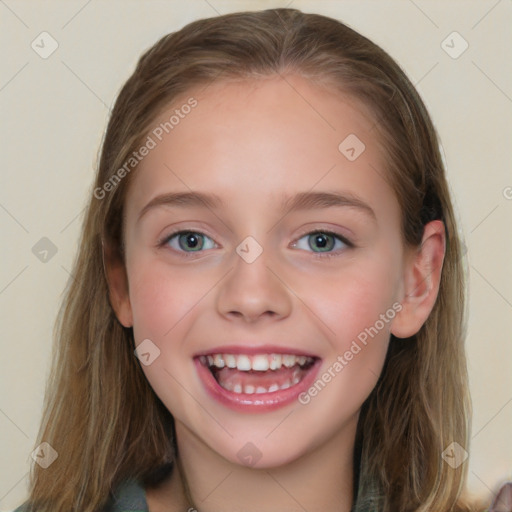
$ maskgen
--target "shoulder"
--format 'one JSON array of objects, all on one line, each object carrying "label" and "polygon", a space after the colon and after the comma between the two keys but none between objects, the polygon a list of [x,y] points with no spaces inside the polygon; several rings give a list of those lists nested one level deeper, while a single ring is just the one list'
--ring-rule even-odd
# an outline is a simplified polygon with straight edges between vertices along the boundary
[{"label": "shoulder", "polygon": [[116,489],[110,502],[101,512],[149,512],[146,499],[145,490],[139,481],[135,480],[126,480]]},{"label": "shoulder", "polygon": [[25,503],[23,503],[23,504],[14,510],[13,512],[28,512],[27,504]]},{"label": "shoulder", "polygon": [[[136,480],[126,480],[120,484],[112,494],[112,496],[109,502],[100,512],[150,512],[147,506],[145,490],[143,486]],[[28,502],[24,502],[20,507],[16,508],[13,512],[32,512]]]},{"label": "shoulder", "polygon": [[508,481],[503,484],[499,489],[489,509],[489,512],[508,512],[512,511],[512,481]]}]

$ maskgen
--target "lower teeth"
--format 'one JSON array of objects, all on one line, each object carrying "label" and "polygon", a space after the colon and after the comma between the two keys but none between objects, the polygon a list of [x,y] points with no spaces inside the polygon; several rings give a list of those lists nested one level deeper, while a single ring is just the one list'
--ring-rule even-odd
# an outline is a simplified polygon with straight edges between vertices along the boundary
[{"label": "lower teeth", "polygon": [[239,383],[233,385],[233,384],[228,382],[224,383],[217,381],[221,387],[229,391],[233,392],[237,394],[255,394],[270,393],[286,389],[300,382],[301,378],[297,375],[294,375],[294,377],[283,384],[279,385],[276,383],[271,385],[267,388],[263,386],[259,386],[247,385],[243,386]]},{"label": "lower teeth", "polygon": [[[252,384],[242,384],[235,375],[229,375],[229,372],[236,372],[236,369],[220,368],[209,366],[203,362],[210,371],[217,382],[223,389],[236,394],[253,394],[274,393],[278,391],[287,389],[299,383],[314,363],[313,362],[303,365],[298,365],[284,370],[290,373],[286,377],[282,374],[279,380],[284,383],[280,384],[272,378],[272,374],[275,374],[275,378],[278,379],[279,370],[268,370],[265,372],[252,371],[246,373],[252,376],[249,380]],[[228,371],[228,375],[220,376],[221,372],[225,372]],[[259,381],[261,376],[262,380],[265,373],[264,380]],[[264,381],[265,385],[261,385]]]}]

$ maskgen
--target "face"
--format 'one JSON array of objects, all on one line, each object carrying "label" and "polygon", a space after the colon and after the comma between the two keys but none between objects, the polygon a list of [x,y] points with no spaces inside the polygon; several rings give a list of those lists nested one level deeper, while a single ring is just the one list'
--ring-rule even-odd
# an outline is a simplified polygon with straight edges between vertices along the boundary
[{"label": "face", "polygon": [[[378,380],[403,295],[405,254],[400,231],[400,210],[394,193],[384,178],[384,161],[377,142],[370,113],[352,98],[324,90],[295,75],[284,80],[279,77],[254,82],[218,83],[188,93],[155,121],[155,128],[169,120],[177,108],[182,113],[168,134],[160,129],[149,133],[155,144],[138,166],[126,197],[124,229],[128,291],[117,311],[124,325],[133,325],[135,342],[142,345],[147,363],[140,365],[154,390],[175,418],[177,432],[234,463],[270,467],[289,462],[328,443],[357,422],[359,410]],[[172,194],[193,193],[213,196],[206,202],[187,197],[172,202]],[[196,107],[179,109],[192,96],[198,101]]]}]

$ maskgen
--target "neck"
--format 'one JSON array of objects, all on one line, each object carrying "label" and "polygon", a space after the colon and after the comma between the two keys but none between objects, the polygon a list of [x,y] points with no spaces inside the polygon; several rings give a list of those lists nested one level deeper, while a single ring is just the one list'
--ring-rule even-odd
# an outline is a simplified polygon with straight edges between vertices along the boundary
[{"label": "neck", "polygon": [[331,512],[350,512],[353,500],[353,455],[357,417],[336,436],[317,448],[288,463],[277,467],[255,468],[235,464],[218,455],[181,424],[175,424],[182,476],[179,471],[173,471],[169,484],[173,487],[181,486],[181,494],[189,507],[194,508],[199,512],[220,512],[225,510],[251,512],[266,510],[285,510],[291,512]]}]

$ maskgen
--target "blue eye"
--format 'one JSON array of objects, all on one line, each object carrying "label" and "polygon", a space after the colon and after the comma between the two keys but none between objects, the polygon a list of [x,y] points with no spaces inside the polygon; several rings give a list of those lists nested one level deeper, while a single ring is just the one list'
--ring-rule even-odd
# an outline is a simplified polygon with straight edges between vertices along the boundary
[{"label": "blue eye", "polygon": [[[179,232],[172,233],[161,242],[161,245],[168,245],[177,251],[190,252],[199,252],[203,249],[208,249],[213,247],[211,246],[205,246],[204,238],[205,238],[211,241],[211,239],[202,233],[194,231],[177,231]],[[173,239],[177,239],[178,248]]]},{"label": "blue eye", "polygon": [[[294,244],[294,247],[307,250],[311,248],[315,254],[315,256],[335,256],[337,253],[333,251],[337,242],[339,242],[338,249],[341,249],[355,246],[342,236],[336,233],[324,230],[318,230],[307,234],[299,239],[299,241]],[[300,247],[300,241],[307,238],[306,247]],[[314,250],[318,247],[318,251]]]},{"label": "blue eye", "polygon": [[[291,246],[308,251],[310,248],[316,257],[325,257],[336,256],[340,250],[354,247],[354,244],[339,234],[325,230],[317,230],[304,235],[296,242]],[[184,230],[172,233],[163,238],[158,244],[159,247],[168,246],[178,252],[182,252],[187,256],[195,252],[200,252],[204,249],[211,249],[215,247],[215,244],[211,238],[201,232]],[[301,240],[307,239],[306,247],[300,245]],[[336,245],[338,241],[338,251],[333,251]]]}]

